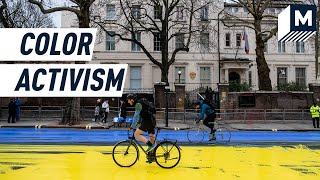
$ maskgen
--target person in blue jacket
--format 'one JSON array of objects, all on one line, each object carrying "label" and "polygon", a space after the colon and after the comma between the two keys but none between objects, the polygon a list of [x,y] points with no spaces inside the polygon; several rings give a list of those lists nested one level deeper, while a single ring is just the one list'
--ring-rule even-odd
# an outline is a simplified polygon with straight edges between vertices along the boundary
[{"label": "person in blue jacket", "polygon": [[17,97],[15,102],[16,110],[16,114],[15,118],[16,116],[16,121],[19,121],[20,119],[20,109],[21,103],[19,98]]},{"label": "person in blue jacket", "polygon": [[[200,113],[197,119],[196,118],[196,122],[200,122],[198,121],[203,120],[203,124],[209,128],[210,128],[211,132],[210,133],[210,137],[209,141],[215,140],[216,139],[214,134],[215,132],[214,124],[209,124],[209,122],[214,122],[214,121],[216,117],[215,109],[214,109],[207,104],[202,100],[200,100],[200,101],[196,103],[196,107],[199,108],[200,108]],[[206,118],[204,118],[204,115],[206,115]]]}]

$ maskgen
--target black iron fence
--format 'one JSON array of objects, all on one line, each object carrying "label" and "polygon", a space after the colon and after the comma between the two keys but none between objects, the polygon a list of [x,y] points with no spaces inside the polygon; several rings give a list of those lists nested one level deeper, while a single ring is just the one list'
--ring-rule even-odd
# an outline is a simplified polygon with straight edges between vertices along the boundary
[{"label": "black iron fence", "polygon": [[[295,122],[293,123],[299,122],[303,123],[304,122],[309,123],[311,116],[309,109],[217,109],[217,117],[220,117],[223,121],[227,121],[233,123],[244,123],[248,124],[253,123],[268,123],[277,122],[286,123]],[[50,120],[48,121],[54,120],[58,121],[62,119],[65,107],[61,106],[43,106],[39,107],[31,106],[27,106],[21,107],[20,119],[28,121],[29,120],[35,120],[39,121]],[[169,123],[180,123],[191,124],[195,118],[199,115],[199,109],[180,109],[170,108],[168,115]],[[94,118],[94,106],[82,106],[80,113],[81,120],[86,121],[92,121]],[[119,109],[118,107],[111,107],[108,117],[108,122],[111,122],[114,117],[118,117]],[[156,115],[157,120],[161,123],[165,121],[165,109],[158,109]],[[7,120],[8,116],[8,108],[1,108],[0,115],[0,120]],[[127,117],[132,117],[134,112],[133,108],[128,108]]]}]

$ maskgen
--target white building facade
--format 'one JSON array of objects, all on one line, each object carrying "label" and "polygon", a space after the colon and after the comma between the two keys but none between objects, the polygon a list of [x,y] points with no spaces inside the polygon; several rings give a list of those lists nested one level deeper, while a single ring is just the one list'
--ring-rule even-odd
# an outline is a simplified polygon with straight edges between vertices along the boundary
[{"label": "white building facade", "polygon": [[[175,83],[186,83],[186,90],[204,86],[208,86],[216,91],[218,83],[236,80],[241,83],[246,82],[252,86],[254,90],[258,90],[258,77],[255,52],[255,35],[252,29],[241,27],[225,27],[222,22],[218,23],[218,19],[223,18],[224,13],[233,13],[245,18],[249,15],[243,8],[234,5],[226,4],[223,1],[219,0],[202,8],[199,14],[203,30],[199,35],[192,38],[189,52],[179,52],[169,70],[169,83],[172,89]],[[151,92],[155,82],[161,82],[161,73],[160,68],[151,62],[139,46],[131,42],[123,41],[116,37],[112,37],[102,32],[102,36],[97,41],[95,46],[93,58],[90,63],[99,64],[110,64],[112,63],[129,65],[125,81],[125,92],[134,91],[142,91]],[[297,82],[302,85],[307,85],[310,83],[316,83],[315,70],[314,43],[311,39],[304,43],[277,43],[277,37],[273,37],[266,43],[265,52],[265,57],[270,69],[270,77],[273,88],[276,88],[278,82],[282,83]],[[158,39],[151,35],[141,33],[136,36],[158,61],[162,58],[158,46],[159,44]],[[120,12],[117,1],[110,1],[98,10],[103,13],[107,19],[115,18]],[[77,27],[76,16],[67,12],[63,12],[61,23],[62,27]],[[243,39],[244,32],[248,33],[249,47],[249,54],[246,54],[244,49],[245,43]],[[275,15],[281,11],[281,8],[270,8],[265,12]],[[169,48],[179,46],[179,40],[177,36],[173,41],[170,42]],[[183,13],[179,14],[177,9],[175,18],[183,18]],[[116,30],[116,27],[108,26],[110,32]],[[180,70],[181,75],[177,74]],[[224,12],[220,13],[224,8]]]}]

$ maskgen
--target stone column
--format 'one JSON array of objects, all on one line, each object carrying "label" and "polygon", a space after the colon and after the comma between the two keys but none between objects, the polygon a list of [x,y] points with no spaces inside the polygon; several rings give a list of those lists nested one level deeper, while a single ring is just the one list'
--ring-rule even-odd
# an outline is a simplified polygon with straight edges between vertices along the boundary
[{"label": "stone column", "polygon": [[184,111],[185,103],[185,84],[175,84],[175,98],[177,111]]},{"label": "stone column", "polygon": [[225,74],[224,78],[224,82],[227,83],[229,82],[229,69],[224,69]]},{"label": "stone column", "polygon": [[247,69],[245,69],[245,79],[246,77],[245,81],[249,84],[249,68]]},{"label": "stone column", "polygon": [[158,108],[165,108],[166,103],[165,90],[165,84],[161,83],[157,83],[159,84],[154,84],[155,91],[154,98],[155,102],[153,103],[155,103],[155,107]]},{"label": "stone column", "polygon": [[228,98],[229,88],[229,84],[227,83],[220,83],[219,85],[218,83],[219,99],[220,109],[228,109]]}]

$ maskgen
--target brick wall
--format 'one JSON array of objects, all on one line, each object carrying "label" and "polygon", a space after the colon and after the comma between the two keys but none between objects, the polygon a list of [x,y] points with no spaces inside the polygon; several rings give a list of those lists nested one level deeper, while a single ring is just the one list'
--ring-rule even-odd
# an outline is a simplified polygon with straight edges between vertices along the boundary
[{"label": "brick wall", "polygon": [[[280,92],[274,91],[276,92],[228,92],[227,97],[221,104],[222,109],[308,109],[312,103],[313,101],[313,92]],[[255,106],[253,107],[240,107],[239,104],[239,96],[254,96],[255,98]]]}]

